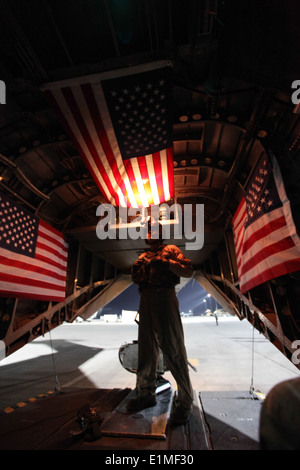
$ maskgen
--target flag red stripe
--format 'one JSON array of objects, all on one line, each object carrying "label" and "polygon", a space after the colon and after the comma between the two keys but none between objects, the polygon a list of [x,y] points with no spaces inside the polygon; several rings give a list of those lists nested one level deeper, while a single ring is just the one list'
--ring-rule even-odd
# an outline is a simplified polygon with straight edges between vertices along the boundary
[{"label": "flag red stripe", "polygon": [[48,245],[45,244],[39,241],[39,237],[36,244],[36,248],[39,249],[44,250],[55,255],[56,257],[60,259],[64,262],[67,262],[67,257]]},{"label": "flag red stripe", "polygon": [[[59,246],[65,242],[64,238],[61,232],[60,232],[56,229],[48,224],[44,221],[40,219],[39,222],[39,226],[41,226],[43,227],[53,234],[53,238],[52,239],[56,241],[56,242]],[[58,239],[57,241],[55,237],[59,238],[59,242]]]},{"label": "flag red stripe", "polygon": [[0,272],[0,281],[5,282],[7,282],[30,287],[37,287],[47,289],[58,292],[61,292],[63,295],[65,291],[65,286],[54,285],[53,283],[49,283],[44,281],[35,280],[35,279],[26,278],[19,276],[11,275],[6,273],[4,274]]},{"label": "flag red stripe", "polygon": [[50,258],[45,256],[38,253],[35,254],[35,259],[38,261],[44,262],[50,265],[54,268],[57,268],[62,270],[67,269],[63,265],[59,263],[54,261],[54,260]]},{"label": "flag red stripe", "polygon": [[[109,141],[107,135],[95,98],[93,90],[89,83],[81,86],[84,96],[88,104],[89,109],[91,117],[94,123],[95,129],[97,130],[101,144],[113,174],[116,182],[119,186],[124,196],[126,194],[126,190],[125,185],[120,174],[116,160]],[[118,205],[120,205],[118,194],[114,191],[114,197]]]},{"label": "flag red stripe", "polygon": [[[261,284],[277,277],[300,270],[300,249],[299,241],[293,221],[278,165],[274,157],[271,165],[268,161],[268,156],[264,155],[257,168],[266,179],[256,176],[254,181],[265,183],[265,187],[252,182],[246,192],[249,204],[249,214],[247,211],[246,198],[242,198],[233,218],[232,223],[234,235],[240,290],[244,293]],[[275,207],[271,210],[267,207],[266,196],[270,197],[269,202],[275,201]],[[254,200],[261,203],[252,209]],[[253,214],[257,215],[255,220]],[[273,175],[269,176],[272,170]],[[249,224],[249,216],[251,221]]]},{"label": "flag red stripe", "polygon": [[48,225],[40,223],[43,221],[39,221],[39,233],[39,237],[47,240],[57,247],[57,249],[56,253],[60,256],[66,260],[67,260],[67,248],[65,248],[64,244],[65,244],[64,240],[61,236],[61,233],[60,236],[60,240],[57,239],[47,233],[40,228],[42,226],[49,231],[50,229]]},{"label": "flag red stripe", "polygon": [[242,276],[251,269],[258,265],[261,261],[265,260],[273,255],[284,251],[294,247],[295,245],[291,238],[287,238],[281,240],[266,247],[250,258],[248,262],[244,263],[240,271],[240,275]]},{"label": "flag red stripe", "polygon": [[281,229],[279,228],[283,228],[286,224],[284,216],[282,216],[277,219],[273,220],[270,220],[268,224],[261,228],[255,231],[249,238],[245,240],[243,247],[242,254],[243,256],[249,250],[250,250],[254,243],[266,237],[271,234],[275,231]]},{"label": "flag red stripe", "polygon": [[239,205],[237,210],[233,218],[233,225],[235,229],[242,223],[243,223],[244,219],[246,216],[246,203],[244,197]]},{"label": "flag red stripe", "polygon": [[157,186],[159,198],[160,203],[165,201],[166,200],[164,191],[162,175],[162,170],[161,165],[160,154],[159,152],[155,152],[154,154],[153,152],[153,164],[155,172]]},{"label": "flag red stripe", "polygon": [[80,154],[91,174],[93,178],[107,202],[109,202],[104,189],[93,169],[87,157],[75,135],[72,130],[61,109],[55,98],[51,92],[45,89],[45,95],[48,101],[58,116],[60,120],[67,133],[73,141],[77,148]]},{"label": "flag red stripe", "polygon": [[168,180],[170,196],[172,198],[174,194],[174,180],[173,161],[173,149],[174,148],[170,147],[166,149],[167,153],[167,157],[168,173]]},{"label": "flag red stripe", "polygon": [[[26,292],[18,292],[11,290],[0,291],[0,297],[18,297],[27,299],[44,300],[45,300],[45,294],[40,294],[34,293],[34,294]],[[64,302],[65,298],[65,295],[58,295],[54,294],[52,295],[48,293],[47,295],[47,299],[46,300],[54,302]]]},{"label": "flag red stripe", "polygon": [[[28,212],[25,218],[23,211],[21,213],[18,204],[14,202],[7,196],[1,194],[1,199],[6,199],[5,204],[10,205],[10,210],[14,210],[16,219],[22,215],[19,221],[20,225],[19,241],[23,240],[19,247],[23,252],[19,252],[6,246],[0,249],[0,291],[2,296],[10,296],[24,298],[63,301],[65,296],[67,255],[67,245],[62,234],[58,231],[46,223],[32,216],[32,221]],[[34,222],[34,226],[38,231],[35,243],[31,248],[35,250],[35,256],[31,257],[28,250],[26,234],[26,227],[22,220],[27,220],[26,224]]]},{"label": "flag red stripe", "polygon": [[[150,147],[146,147],[149,131],[145,126],[141,127],[133,140],[128,144],[140,124],[135,117],[143,108],[148,114],[150,103],[154,100],[148,92],[139,94],[139,101],[134,100],[146,85],[147,80],[160,78],[157,71],[163,74],[158,86],[169,84],[169,64],[156,66],[149,66],[149,76],[139,67],[136,71],[124,69],[117,71],[111,76],[100,74],[96,76],[85,77],[49,84],[43,87],[44,93],[75,145],[106,201],[114,205],[141,206],[161,203],[171,199],[174,195],[173,154],[172,147],[167,148],[171,141],[171,125],[169,113],[167,118],[158,129],[162,134],[165,147],[161,150],[156,141],[149,141]],[[170,98],[169,92],[164,91],[158,99],[163,100],[165,106],[169,112]],[[155,115],[158,121],[165,110],[164,108],[156,114],[152,111],[148,124]],[[128,103],[122,95],[130,90],[132,102]],[[125,127],[121,127],[120,122],[129,116]],[[140,114],[141,121],[145,118],[144,114]],[[159,110],[161,102],[154,107]],[[126,81],[126,90],[121,88]],[[141,143],[136,141],[138,135]],[[132,164],[127,161],[133,158]],[[123,150],[125,155],[120,155]]]},{"label": "flag red stripe", "polygon": [[238,238],[235,239],[235,243],[236,255],[238,266],[241,259],[242,258],[241,255],[243,248],[243,242],[244,232],[244,228],[240,230],[240,234],[239,234]]},{"label": "flag red stripe", "polygon": [[144,180],[144,186],[148,201],[148,205],[154,204],[153,196],[152,195],[151,186],[149,180],[149,175],[147,167],[146,160],[143,156],[138,158],[138,163],[142,180]]},{"label": "flag red stripe", "polygon": [[240,259],[242,251],[243,251],[243,245],[242,241],[245,229],[244,230],[244,225],[242,225],[239,230],[240,231],[236,232],[236,255],[238,259]]},{"label": "flag red stripe", "polygon": [[300,264],[300,258],[295,258],[295,259],[287,261],[283,264],[280,264],[270,268],[263,271],[263,273],[259,273],[257,276],[253,277],[248,281],[244,283],[241,289],[242,294],[248,291],[254,287],[263,283],[270,279],[274,279],[277,277],[294,272],[299,270]]},{"label": "flag red stripe", "polygon": [[[35,266],[32,264],[26,263],[22,261],[15,260],[14,259],[12,264],[12,259],[11,259],[4,256],[0,255],[0,264],[6,266],[13,266],[15,268],[21,269],[25,271],[34,273],[38,273],[41,275],[43,275],[54,278],[54,279],[64,281],[66,280],[66,275],[61,275],[56,272],[50,270],[39,266]],[[5,277],[8,274],[4,274]]]},{"label": "flag red stripe", "polygon": [[[140,196],[136,182],[136,180],[132,166],[131,159],[128,159],[124,161],[124,162],[126,170],[129,180],[131,187],[132,185],[133,192],[136,202],[139,207],[143,205],[141,200]],[[129,205],[129,200],[128,203]]]},{"label": "flag red stripe", "polygon": [[85,121],[75,99],[71,88],[67,87],[66,88],[62,88],[62,92],[77,124],[80,129],[81,133],[92,156],[96,164],[99,169],[102,176],[110,193],[119,204],[118,196],[111,184],[111,181],[106,172],[104,168],[96,148],[87,128]]}]

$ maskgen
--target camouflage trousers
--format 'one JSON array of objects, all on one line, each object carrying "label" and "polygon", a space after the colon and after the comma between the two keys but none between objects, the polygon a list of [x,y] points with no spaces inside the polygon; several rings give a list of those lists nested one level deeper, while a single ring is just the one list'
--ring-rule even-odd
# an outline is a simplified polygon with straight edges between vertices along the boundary
[{"label": "camouflage trousers", "polygon": [[137,390],[139,395],[150,394],[154,394],[156,389],[157,367],[159,351],[159,346],[163,354],[167,368],[172,374],[177,384],[177,398],[178,404],[185,408],[190,408],[193,401],[193,389],[190,381],[183,329],[179,311],[178,301],[174,288],[165,288],[147,287],[141,291],[141,296],[139,310],[138,361],[137,380]]}]

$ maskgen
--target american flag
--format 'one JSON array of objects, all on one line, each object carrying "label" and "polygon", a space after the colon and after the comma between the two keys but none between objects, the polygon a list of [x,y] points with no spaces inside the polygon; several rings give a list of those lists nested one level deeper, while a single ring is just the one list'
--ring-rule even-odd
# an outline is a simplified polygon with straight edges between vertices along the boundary
[{"label": "american flag", "polygon": [[111,72],[47,84],[42,87],[46,97],[59,118],[67,133],[75,145],[107,202],[115,206],[130,207],[146,207],[170,200],[174,195],[173,170],[172,126],[171,105],[172,101],[171,68],[167,63],[152,63]]},{"label": "american flag", "polygon": [[300,270],[300,240],[293,220],[290,203],[287,197],[278,163],[273,155],[263,154],[258,163],[245,191],[245,195],[242,199],[233,218],[233,229],[240,288],[241,293],[247,292],[254,287],[283,275]]},{"label": "american flag", "polygon": [[67,246],[61,233],[30,213],[27,209],[22,207],[13,200],[0,192],[0,296],[15,297],[54,301],[65,301],[67,254]]}]

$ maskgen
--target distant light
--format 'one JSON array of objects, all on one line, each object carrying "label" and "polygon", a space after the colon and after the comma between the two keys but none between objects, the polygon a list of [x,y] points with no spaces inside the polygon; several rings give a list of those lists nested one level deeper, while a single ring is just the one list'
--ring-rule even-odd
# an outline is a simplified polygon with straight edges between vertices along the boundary
[{"label": "distant light", "polygon": [[267,132],[264,130],[260,130],[257,134],[257,136],[263,138],[267,136]]}]

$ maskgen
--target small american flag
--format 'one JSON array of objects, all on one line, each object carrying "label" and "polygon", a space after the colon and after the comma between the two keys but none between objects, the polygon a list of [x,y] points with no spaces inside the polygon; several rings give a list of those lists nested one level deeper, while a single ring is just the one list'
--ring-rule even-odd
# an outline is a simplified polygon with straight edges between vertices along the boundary
[{"label": "small american flag", "polygon": [[28,210],[22,207],[4,194],[0,193],[0,295],[8,297],[15,297],[54,301],[65,301],[67,254],[67,246],[61,233],[31,214]]},{"label": "small american flag", "polygon": [[245,194],[240,203],[233,218],[233,228],[240,288],[242,294],[267,281],[292,272],[300,270],[300,242],[293,219],[289,201],[286,194],[278,163],[273,155],[264,154],[258,162],[255,170],[247,186]]},{"label": "small american flag", "polygon": [[75,145],[107,202],[116,206],[129,207],[146,207],[170,200],[174,195],[173,169],[172,122],[171,108],[172,102],[171,67],[165,63],[155,62],[140,66],[48,84],[42,87],[47,99],[61,121],[67,133]]}]

